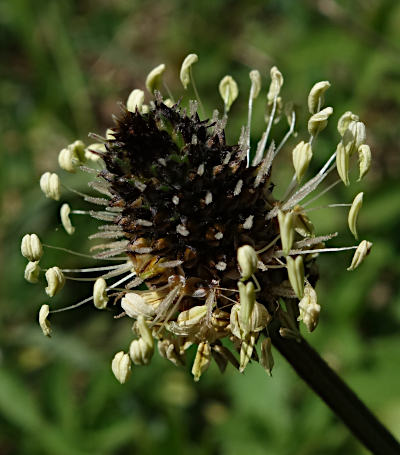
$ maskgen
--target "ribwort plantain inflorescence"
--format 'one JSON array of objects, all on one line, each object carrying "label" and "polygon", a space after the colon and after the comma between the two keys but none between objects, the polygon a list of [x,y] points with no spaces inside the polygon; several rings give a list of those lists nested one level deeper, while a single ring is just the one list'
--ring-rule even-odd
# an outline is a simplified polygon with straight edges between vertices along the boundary
[{"label": "ribwort plantain inflorescence", "polygon": [[[82,213],[104,222],[90,238],[103,242],[94,246],[89,257],[112,264],[92,268],[64,269],[54,266],[44,270],[38,265],[44,248],[36,234],[27,234],[22,241],[22,254],[29,260],[24,277],[31,283],[39,281],[39,274],[44,271],[47,282],[46,292],[50,298],[60,291],[68,278],[77,279],[76,273],[93,274],[93,295],[69,307],[53,310],[43,304],[39,314],[39,322],[44,334],[50,337],[51,329],[48,319],[54,313],[92,302],[99,309],[114,307],[120,316],[132,318],[135,337],[127,351],[118,351],[112,362],[112,371],[122,384],[130,376],[131,364],[142,365],[150,363],[156,344],[160,354],[178,366],[184,363],[186,350],[192,345],[198,346],[192,369],[196,381],[207,368],[213,358],[223,372],[229,362],[242,372],[250,360],[259,361],[270,375],[273,364],[269,334],[270,324],[279,324],[281,336],[299,337],[298,321],[302,321],[310,332],[317,326],[320,310],[314,288],[318,277],[315,261],[320,252],[357,249],[349,270],[355,269],[369,252],[372,243],[363,240],[358,247],[328,248],[324,244],[337,234],[317,235],[308,215],[309,205],[342,180],[348,186],[351,158],[358,157],[361,179],[369,169],[371,158],[365,135],[365,127],[356,115],[348,111],[339,119],[338,130],[341,137],[337,149],[317,174],[306,180],[305,176],[314,151],[316,137],[326,126],[333,111],[331,107],[322,107],[330,82],[324,81],[315,84],[308,97],[309,118],[308,137],[292,145],[293,176],[282,199],[275,198],[271,173],[274,160],[294,134],[296,112],[286,109],[280,94],[283,82],[282,74],[275,66],[270,70],[271,79],[266,98],[266,128],[255,150],[251,150],[250,141],[253,102],[261,93],[261,76],[257,70],[251,71],[248,118],[236,145],[226,143],[225,132],[229,111],[238,94],[238,85],[231,76],[224,76],[218,87],[225,107],[222,115],[215,109],[210,119],[198,113],[204,111],[193,80],[192,65],[198,61],[197,55],[191,53],[183,62],[180,78],[185,90],[192,83],[197,100],[184,107],[182,102],[163,98],[161,92],[165,65],[160,65],[150,72],[145,84],[149,92],[147,104],[143,90],[134,89],[105,137],[98,136],[98,143],[87,146],[78,140],[59,153],[59,166],[69,173],[86,172],[93,176],[89,185],[98,195],[80,194],[84,200],[100,208],[87,211],[73,209],[65,202],[60,209],[61,222],[68,234],[73,235],[75,230],[70,217]],[[57,174],[47,172],[40,178],[40,186],[46,197],[59,201],[64,188]],[[334,204],[349,207],[348,222],[351,231],[357,239],[356,221],[362,202],[363,193],[359,193],[352,204]],[[270,139],[271,127],[283,117],[286,110],[289,129],[279,142]],[[320,190],[320,186],[335,169],[340,177],[327,188]]]}]

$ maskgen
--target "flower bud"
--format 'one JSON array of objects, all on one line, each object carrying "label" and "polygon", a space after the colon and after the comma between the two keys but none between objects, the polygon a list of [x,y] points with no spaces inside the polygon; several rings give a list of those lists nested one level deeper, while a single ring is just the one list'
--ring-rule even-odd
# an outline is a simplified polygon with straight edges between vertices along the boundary
[{"label": "flower bud", "polygon": [[63,273],[59,267],[56,266],[51,268],[46,271],[45,275],[48,285],[45,289],[46,292],[49,297],[53,297],[57,293],[64,287],[65,283],[65,278]]},{"label": "flower bud", "polygon": [[258,70],[253,70],[249,72],[250,81],[251,79],[251,84],[250,95],[252,99],[256,99],[258,96],[261,89],[262,84],[261,80],[261,76]]},{"label": "flower bud", "polygon": [[373,244],[369,241],[363,240],[358,246],[354,254],[351,264],[349,268],[347,268],[348,271],[352,271],[356,269],[363,261],[365,258],[369,253],[371,249]]},{"label": "flower bud", "polygon": [[241,275],[243,280],[247,280],[256,272],[257,268],[258,260],[257,255],[254,249],[249,245],[245,245],[238,248],[237,253],[237,260],[240,267]]},{"label": "flower bud", "polygon": [[42,244],[39,238],[36,234],[27,234],[22,238],[21,245],[21,252],[23,256],[32,262],[39,261],[43,253],[43,249]]},{"label": "flower bud", "polygon": [[75,232],[75,228],[72,224],[69,217],[71,210],[69,204],[65,203],[61,206],[60,212],[60,216],[62,224],[66,232],[71,235]]},{"label": "flower bud", "polygon": [[183,86],[185,90],[186,90],[190,82],[190,74],[191,66],[198,61],[198,57],[197,55],[192,53],[192,54],[187,55],[182,64],[180,72],[180,79]]},{"label": "flower bud", "polygon": [[274,365],[274,360],[272,355],[271,346],[271,338],[267,337],[261,342],[260,349],[260,363],[270,377],[272,374],[272,369]]},{"label": "flower bud", "polygon": [[151,70],[146,79],[145,85],[150,94],[154,95],[154,91],[159,89],[161,85],[162,77],[163,74],[166,68],[165,64],[160,64],[152,70]]},{"label": "flower bud", "polygon": [[51,335],[51,327],[49,322],[47,318],[49,314],[49,306],[47,305],[42,305],[39,312],[39,324],[41,328],[44,335],[48,337],[52,336]]},{"label": "flower bud", "polygon": [[25,280],[31,283],[37,283],[39,279],[40,270],[39,261],[34,261],[32,262],[28,262],[28,263],[25,269],[24,276]]},{"label": "flower bud", "polygon": [[287,265],[288,277],[291,285],[295,293],[300,300],[304,294],[304,267],[302,255],[298,255],[294,260],[291,256],[286,257]]},{"label": "flower bud", "polygon": [[140,295],[134,292],[127,292],[121,301],[121,306],[127,315],[132,318],[138,318],[139,315],[143,315],[145,317],[150,318],[154,316],[155,312],[154,307],[146,303],[145,299]]},{"label": "flower bud", "polygon": [[359,177],[358,181],[359,181],[366,175],[370,168],[371,164],[371,152],[370,148],[367,144],[363,144],[358,148],[359,162]]},{"label": "flower bud", "polygon": [[179,326],[184,327],[190,327],[194,326],[200,322],[207,314],[208,306],[206,305],[199,306],[195,306],[185,311],[180,312],[177,318],[177,322]]},{"label": "flower bud", "polygon": [[312,157],[312,151],[311,144],[308,142],[301,141],[294,149],[292,153],[293,164],[294,166],[297,180],[299,183],[307,170]]},{"label": "flower bud", "polygon": [[269,103],[272,103],[274,99],[278,97],[279,94],[284,81],[283,77],[281,73],[276,66],[273,66],[270,71],[271,81],[267,97]]},{"label": "flower bud", "polygon": [[41,176],[40,181],[40,187],[43,193],[45,194],[46,198],[50,198],[58,201],[60,198],[60,180],[57,174],[55,173],[46,172]]},{"label": "flower bud", "polygon": [[358,217],[358,215],[363,203],[363,192],[359,192],[354,199],[348,214],[348,222],[349,228],[352,233],[357,240],[358,238],[357,229],[356,225]]},{"label": "flower bud", "polygon": [[192,369],[192,373],[194,377],[195,382],[199,381],[202,374],[206,371],[209,366],[211,359],[211,350],[210,346],[208,342],[201,342],[198,346],[197,352],[195,358]]},{"label": "flower bud", "polygon": [[131,372],[131,363],[129,355],[121,351],[114,355],[112,362],[112,371],[117,380],[122,384],[124,384],[130,376]]},{"label": "flower bud", "polygon": [[328,107],[311,116],[308,122],[308,131],[311,136],[315,136],[324,129],[325,129],[327,125],[328,119],[333,112],[333,111],[332,107]]},{"label": "flower bud", "polygon": [[293,212],[282,212],[280,209],[278,212],[278,220],[279,224],[282,247],[285,256],[288,254],[293,244],[294,238],[294,216]]},{"label": "flower bud", "polygon": [[251,327],[251,317],[255,303],[255,291],[253,282],[249,281],[246,285],[242,282],[238,282],[238,286],[240,297],[240,301],[239,322],[242,334],[242,337],[246,337],[250,331]]},{"label": "flower bud", "polygon": [[324,93],[331,85],[329,81],[320,81],[315,84],[312,88],[309,94],[308,99],[308,106],[310,114],[314,114],[318,111],[318,106],[322,106],[324,99]]},{"label": "flower bud", "polygon": [[231,76],[227,75],[219,82],[219,92],[224,102],[226,112],[229,112],[231,106],[236,99],[238,95],[238,88],[237,84]]},{"label": "flower bud", "polygon": [[136,110],[140,111],[142,106],[144,102],[144,91],[143,91],[139,89],[134,89],[130,94],[127,101],[127,110],[134,113]]},{"label": "flower bud", "polygon": [[342,141],[337,145],[336,154],[336,166],[338,174],[341,179],[346,186],[349,186],[350,183],[349,178],[349,154],[345,147]]},{"label": "flower bud", "polygon": [[320,306],[317,302],[317,295],[315,291],[311,285],[307,284],[304,289],[304,294],[303,298],[299,301],[299,309],[300,313],[297,321],[303,321],[307,328],[309,332],[312,332],[316,327],[318,323],[320,311]]},{"label": "flower bud", "polygon": [[100,277],[95,281],[93,289],[93,296],[94,306],[99,309],[105,309],[107,305],[109,298],[108,300],[107,291],[106,292],[107,285],[105,279]]},{"label": "flower bud", "polygon": [[337,128],[342,138],[348,128],[350,122],[359,120],[359,117],[351,112],[347,111],[342,115],[338,121]]}]

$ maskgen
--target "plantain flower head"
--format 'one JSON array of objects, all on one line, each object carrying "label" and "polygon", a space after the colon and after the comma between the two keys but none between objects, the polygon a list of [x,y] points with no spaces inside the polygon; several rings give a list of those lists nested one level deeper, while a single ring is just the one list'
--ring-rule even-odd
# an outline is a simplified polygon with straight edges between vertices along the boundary
[{"label": "plantain flower head", "polygon": [[[78,193],[94,207],[91,211],[73,209],[63,200],[60,219],[68,234],[73,235],[75,229],[70,219],[77,215],[87,215],[89,224],[93,218],[103,222],[91,236],[95,243],[89,256],[99,261],[99,266],[79,269],[40,268],[41,248],[35,234],[24,237],[22,252],[35,266],[35,275],[44,272],[48,282],[46,292],[51,297],[61,290],[69,279],[79,279],[80,272],[94,281],[93,294],[74,304],[73,308],[93,301],[95,308],[106,309],[132,320],[135,337],[112,361],[112,371],[122,384],[129,378],[132,366],[149,364],[156,346],[160,355],[177,365],[184,365],[187,348],[197,346],[192,372],[197,382],[214,358],[222,372],[229,363],[242,372],[250,361],[259,360],[270,375],[273,364],[268,328],[270,324],[280,324],[282,334],[299,330],[299,320],[311,331],[316,327],[321,306],[316,303],[317,258],[320,253],[353,249],[358,247],[329,248],[324,244],[337,234],[318,234],[308,216],[309,206],[324,193],[324,182],[328,175],[339,172],[336,183],[350,184],[349,163],[359,157],[363,170],[370,161],[370,153],[353,154],[353,150],[366,150],[364,126],[354,114],[347,113],[340,119],[339,154],[334,153],[315,175],[308,175],[309,164],[318,147],[318,136],[330,120],[334,108],[322,106],[330,84],[326,81],[316,84],[307,98],[311,115],[307,124],[296,128],[303,131],[300,144],[291,143],[296,121],[295,111],[290,112],[287,132],[281,137],[271,137],[285,105],[283,98],[283,75],[274,66],[263,94],[261,74],[254,69],[250,74],[250,84],[246,87],[249,104],[248,121],[233,144],[227,142],[225,135],[229,111],[239,94],[239,87],[231,76],[225,76],[218,86],[222,100],[222,116],[216,109],[211,116],[198,113],[203,110],[193,78],[192,64],[197,62],[197,55],[191,53],[191,59],[185,60],[180,76],[185,89],[191,85],[197,98],[187,103],[162,98],[162,77],[167,68],[164,64],[151,71],[146,81],[147,93],[138,89],[132,91],[124,108],[103,137],[96,136],[97,143],[87,146],[79,140],[65,147],[58,158],[63,171],[90,173],[89,194]],[[253,102],[266,102],[265,131],[254,148],[250,140]],[[293,179],[285,183],[273,181],[273,163],[278,153],[286,153],[288,166],[294,161]],[[41,186],[47,196],[55,199],[64,198],[57,179],[57,191],[53,191],[42,177]],[[71,307],[52,310],[45,306],[46,314],[41,311],[41,328],[49,335],[46,316]],[[290,302],[298,309],[292,314],[287,313],[282,302]],[[277,198],[273,192],[276,186],[283,190],[283,198]],[[352,215],[350,227],[355,234],[356,217]],[[29,281],[36,282],[38,277],[30,272]],[[77,252],[84,257],[88,252]]]}]

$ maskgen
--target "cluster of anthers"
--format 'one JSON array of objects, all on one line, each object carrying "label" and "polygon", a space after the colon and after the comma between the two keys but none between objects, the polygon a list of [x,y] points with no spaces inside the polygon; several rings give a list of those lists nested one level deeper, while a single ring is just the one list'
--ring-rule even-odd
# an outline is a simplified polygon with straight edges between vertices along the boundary
[{"label": "cluster of anthers", "polygon": [[[60,207],[61,222],[68,234],[73,235],[75,230],[70,215],[85,215],[105,222],[91,238],[103,241],[92,247],[93,254],[70,253],[103,261],[110,261],[111,265],[79,269],[62,269],[56,266],[43,270],[47,281],[46,294],[51,297],[61,290],[68,279],[79,279],[78,272],[93,280],[93,295],[69,307],[52,310],[45,304],[40,309],[39,322],[44,334],[50,336],[49,315],[92,302],[99,309],[109,308],[110,298],[118,315],[132,318],[134,338],[127,352],[118,352],[112,362],[112,371],[122,384],[130,376],[131,364],[146,365],[152,358],[156,342],[160,354],[178,366],[184,363],[186,352],[191,345],[197,345],[192,371],[196,382],[208,367],[213,357],[222,371],[229,362],[242,372],[250,360],[259,361],[270,375],[273,364],[269,326],[278,323],[282,337],[299,337],[299,320],[311,331],[317,326],[320,309],[314,287],[317,280],[316,258],[320,253],[356,249],[349,270],[354,270],[369,252],[372,244],[364,239],[358,246],[327,248],[324,243],[337,234],[317,235],[307,213],[315,209],[309,206],[340,181],[349,186],[349,172],[353,156],[358,158],[360,179],[368,172],[371,160],[370,148],[366,143],[365,125],[351,112],[343,113],[338,122],[340,141],[336,150],[315,176],[304,181],[318,134],[325,128],[333,111],[331,107],[323,108],[324,96],[331,83],[326,81],[315,83],[308,96],[308,138],[298,143],[291,152],[295,172],[281,201],[274,198],[270,171],[274,159],[294,133],[296,112],[286,109],[280,94],[284,78],[275,66],[270,71],[271,79],[266,99],[266,128],[254,151],[249,145],[253,103],[261,92],[262,78],[257,70],[251,71],[247,126],[243,127],[237,145],[226,145],[224,130],[232,104],[238,96],[238,87],[232,76],[225,76],[218,85],[225,109],[221,116],[216,109],[210,119],[199,118],[198,107],[204,118],[204,111],[193,80],[192,66],[199,59],[192,53],[183,61],[180,76],[184,89],[191,85],[197,99],[184,108],[181,101],[175,101],[161,78],[166,66],[161,64],[149,73],[145,83],[151,99],[145,104],[145,91],[134,89],[105,137],[95,136],[98,143],[87,146],[78,140],[59,153],[59,167],[68,172],[84,171],[94,176],[88,186],[102,197],[78,193],[84,200],[99,206],[100,210],[72,210],[66,202]],[[39,263],[45,246],[36,234],[26,234],[22,240],[21,253],[29,260],[24,277],[31,283],[38,282],[41,270]],[[61,186],[58,174],[47,172],[40,178],[40,186],[46,197],[59,201]],[[348,220],[350,230],[357,239],[356,223],[364,193],[358,193],[351,204],[335,204],[330,206],[349,207]],[[285,113],[290,127],[280,143],[270,140],[270,131]],[[336,168],[339,178],[324,189],[316,192],[321,184]],[[160,89],[169,93],[169,98],[163,99]]]}]

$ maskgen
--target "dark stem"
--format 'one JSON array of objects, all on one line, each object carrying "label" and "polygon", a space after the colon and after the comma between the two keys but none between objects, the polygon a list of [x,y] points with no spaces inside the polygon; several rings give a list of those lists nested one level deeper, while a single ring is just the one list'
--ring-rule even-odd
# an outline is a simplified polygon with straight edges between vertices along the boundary
[{"label": "dark stem", "polygon": [[312,347],[301,337],[295,339],[283,338],[279,333],[279,327],[275,328],[270,328],[269,333],[273,344],[292,366],[298,374],[320,397],[344,423],[358,440],[375,455],[400,455],[400,444],[392,435],[377,419],[358,397],[328,365]]}]

